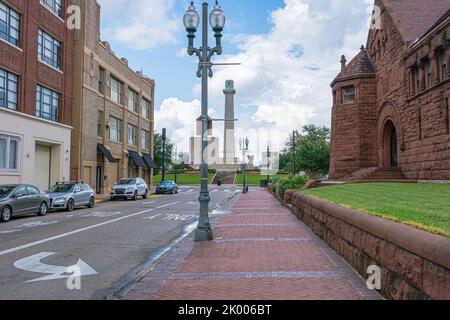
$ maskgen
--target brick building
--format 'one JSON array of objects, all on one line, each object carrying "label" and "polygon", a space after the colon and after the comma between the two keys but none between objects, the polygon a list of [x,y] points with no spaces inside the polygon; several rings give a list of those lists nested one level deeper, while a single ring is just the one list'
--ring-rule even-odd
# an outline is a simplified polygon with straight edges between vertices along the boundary
[{"label": "brick building", "polygon": [[347,64],[345,57],[341,58],[342,70],[331,84],[333,91],[332,126],[332,150],[330,172],[330,179],[387,179],[450,180],[450,121],[449,117],[450,75],[450,0],[376,0],[375,5],[381,9],[379,18],[372,21],[374,26],[369,33],[366,48],[362,47],[358,55]]},{"label": "brick building", "polygon": [[69,179],[70,173],[70,143],[72,126],[72,80],[74,32],[66,27],[66,9],[73,1],[51,0],[0,0],[0,183],[29,183],[34,184],[45,190],[58,180]]},{"label": "brick building", "polygon": [[73,123],[74,127],[72,143],[71,174],[71,179],[81,179],[88,183],[99,193],[108,193],[112,185],[120,179],[126,177],[143,177],[151,186],[153,168],[154,96],[155,82],[142,74],[129,68],[127,59],[117,57],[107,42],[100,42],[100,5],[95,0],[74,0],[81,8],[82,17],[81,30],[77,32],[75,44],[74,95]]}]

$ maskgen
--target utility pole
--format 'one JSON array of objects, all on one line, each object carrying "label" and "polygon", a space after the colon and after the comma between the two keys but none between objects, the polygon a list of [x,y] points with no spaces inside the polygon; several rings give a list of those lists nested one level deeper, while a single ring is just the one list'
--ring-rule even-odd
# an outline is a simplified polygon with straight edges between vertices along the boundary
[{"label": "utility pole", "polygon": [[162,180],[160,181],[165,181],[166,163],[166,128],[164,128],[162,129],[162,133],[163,151],[162,168]]},{"label": "utility pole", "polygon": [[267,167],[267,183],[271,182],[270,181],[270,176],[269,172],[270,168],[270,157],[271,155],[270,150],[270,146],[267,146],[267,160],[268,158]]},{"label": "utility pole", "polygon": [[293,151],[292,149],[293,155],[293,164],[292,168],[293,170],[292,175],[295,175],[296,173],[296,139],[295,134],[296,136],[296,132],[294,129],[293,133],[292,140]]}]

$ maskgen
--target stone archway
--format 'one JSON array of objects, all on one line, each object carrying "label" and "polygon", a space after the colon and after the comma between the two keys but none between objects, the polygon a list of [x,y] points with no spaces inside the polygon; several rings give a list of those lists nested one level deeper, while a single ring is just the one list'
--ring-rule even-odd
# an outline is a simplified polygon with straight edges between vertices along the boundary
[{"label": "stone archway", "polygon": [[398,168],[398,146],[399,148],[397,130],[394,124],[391,120],[385,122],[382,138],[381,145],[381,152],[382,168]]},{"label": "stone archway", "polygon": [[378,117],[378,145],[379,167],[384,168],[399,168],[401,160],[400,151],[404,151],[404,147],[403,130],[402,131],[400,116],[396,106],[391,101],[384,103],[379,112]]}]

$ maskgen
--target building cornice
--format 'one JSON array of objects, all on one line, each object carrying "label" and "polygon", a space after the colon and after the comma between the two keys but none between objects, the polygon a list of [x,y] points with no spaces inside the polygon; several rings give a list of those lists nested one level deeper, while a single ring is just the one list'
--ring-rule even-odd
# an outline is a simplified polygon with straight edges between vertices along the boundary
[{"label": "building cornice", "polygon": [[1,107],[0,108],[0,113],[5,113],[16,116],[26,118],[30,120],[38,122],[56,127],[64,128],[65,129],[71,130],[75,129],[71,126],[60,123],[47,120],[34,116],[24,113],[9,109]]}]

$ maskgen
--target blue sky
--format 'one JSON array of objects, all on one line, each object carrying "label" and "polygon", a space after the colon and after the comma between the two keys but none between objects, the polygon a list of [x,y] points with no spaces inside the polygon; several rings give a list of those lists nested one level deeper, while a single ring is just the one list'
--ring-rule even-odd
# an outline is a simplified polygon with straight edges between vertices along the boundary
[{"label": "blue sky", "polygon": [[[223,56],[214,58],[216,62],[242,62],[242,67],[215,67],[215,76],[210,82],[210,106],[213,117],[222,118],[224,99],[222,90],[226,79],[235,79],[237,92],[236,105],[238,137],[250,136],[250,148],[256,153],[270,142],[275,150],[283,143],[291,131],[309,123],[330,126],[331,90],[329,85],[340,68],[339,62],[341,54],[346,54],[349,61],[366,41],[371,6],[368,0],[223,0],[219,2],[227,17],[227,24],[224,31]],[[190,1],[172,0],[98,0],[102,6],[101,27],[102,39],[110,42],[117,55],[127,57],[132,68],[138,70],[142,68],[145,74],[157,81],[155,106],[156,128],[167,127],[173,141],[183,150],[188,151],[188,138],[194,132],[194,120],[200,113],[200,91],[199,82],[195,75],[197,60],[185,54],[187,41],[182,18]],[[217,122],[215,134],[220,137],[222,125]],[[197,11],[201,11],[201,2],[195,1]],[[201,35],[197,33],[196,46]],[[210,44],[214,44],[212,34]]]}]

